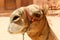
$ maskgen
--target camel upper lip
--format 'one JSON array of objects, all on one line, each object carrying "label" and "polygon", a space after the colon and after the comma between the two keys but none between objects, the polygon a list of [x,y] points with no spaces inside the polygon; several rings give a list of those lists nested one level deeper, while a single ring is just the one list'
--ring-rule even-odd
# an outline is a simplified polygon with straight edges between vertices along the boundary
[{"label": "camel upper lip", "polygon": [[[12,34],[13,33],[21,32],[22,31],[26,31],[26,27],[25,27],[18,25],[18,28],[17,26],[13,26],[14,24],[13,25],[9,25],[8,30],[8,32]],[[16,23],[16,25],[17,25],[17,24]]]}]

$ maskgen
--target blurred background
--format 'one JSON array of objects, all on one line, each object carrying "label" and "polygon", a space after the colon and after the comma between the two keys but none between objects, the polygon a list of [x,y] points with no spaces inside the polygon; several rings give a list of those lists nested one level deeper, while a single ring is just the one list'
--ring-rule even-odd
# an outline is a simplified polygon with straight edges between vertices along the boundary
[{"label": "blurred background", "polygon": [[6,16],[7,15],[8,17],[11,13],[11,12],[18,8],[20,8],[22,6],[26,6],[30,4],[33,4],[33,0],[0,0],[0,16],[3,16],[1,15]]},{"label": "blurred background", "polygon": [[[18,34],[14,35],[16,34],[13,35],[8,33],[8,29],[7,31],[10,21],[10,16],[12,12],[18,8],[23,7],[21,6],[26,6],[32,4],[36,4],[40,6],[40,8],[44,9],[47,5],[48,7],[46,8],[49,8],[48,12],[46,16],[49,24],[51,28],[56,35],[59,40],[60,40],[60,30],[59,32],[60,28],[60,0],[0,0],[0,40],[22,40],[23,38],[22,39],[22,34]],[[31,39],[26,33],[25,36],[25,40],[31,40]]]},{"label": "blurred background", "polygon": [[7,16],[5,15],[9,16],[13,10],[14,11],[16,9],[21,7],[22,6],[26,6],[32,4],[36,4],[40,6],[42,8],[43,8],[47,5],[49,9],[56,10],[58,9],[59,11],[60,7],[60,0],[0,0],[0,16]]}]

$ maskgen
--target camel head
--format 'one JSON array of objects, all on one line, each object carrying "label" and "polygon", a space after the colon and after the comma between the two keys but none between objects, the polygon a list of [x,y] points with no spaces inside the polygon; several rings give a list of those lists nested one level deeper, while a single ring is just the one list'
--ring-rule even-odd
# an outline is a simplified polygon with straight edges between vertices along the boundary
[{"label": "camel head", "polygon": [[[35,5],[30,5],[25,7],[21,7],[17,9],[11,14],[10,19],[10,24],[8,28],[8,31],[12,34],[23,33],[27,32],[28,36],[31,36],[29,37],[33,39],[31,40],[46,40],[44,39],[48,38],[49,33],[52,33],[50,29],[50,28],[46,19],[46,15],[45,17],[46,14],[45,13],[47,12],[47,8],[43,10],[37,5],[33,4]],[[54,37],[53,34],[51,34],[51,38],[53,38],[50,40],[55,39],[55,35]],[[50,37],[50,36],[49,35],[49,37]]]},{"label": "camel head", "polygon": [[10,19],[10,24],[8,30],[9,32],[13,34],[20,33],[24,33],[27,29],[28,28],[30,27],[28,26],[36,21],[40,20],[44,15],[43,16],[43,12],[38,5],[28,5],[30,6],[22,7],[17,9],[11,14]]}]

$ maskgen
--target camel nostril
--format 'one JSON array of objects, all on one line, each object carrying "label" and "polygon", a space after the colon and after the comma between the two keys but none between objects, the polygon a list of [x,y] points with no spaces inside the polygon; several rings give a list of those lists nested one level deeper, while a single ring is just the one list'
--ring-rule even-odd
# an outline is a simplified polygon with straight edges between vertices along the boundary
[{"label": "camel nostril", "polygon": [[16,16],[12,19],[15,20],[20,17],[18,16]]}]

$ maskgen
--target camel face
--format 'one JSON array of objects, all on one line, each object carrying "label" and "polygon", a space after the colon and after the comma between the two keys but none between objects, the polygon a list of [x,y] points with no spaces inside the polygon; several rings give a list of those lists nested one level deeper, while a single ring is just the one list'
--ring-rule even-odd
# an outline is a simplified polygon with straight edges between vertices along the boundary
[{"label": "camel face", "polygon": [[15,34],[13,33],[17,33],[24,32],[26,27],[27,27],[28,23],[27,22],[26,16],[24,11],[24,7],[22,7],[18,9],[13,12],[10,17],[10,24],[8,30],[9,32]]},{"label": "camel face", "polygon": [[[28,26],[29,28],[29,22],[30,24],[33,23],[33,21],[37,20],[37,21],[41,19],[43,17],[42,10],[39,9],[39,6],[35,5],[30,5],[26,7],[22,7],[16,10],[11,14],[10,18],[10,22],[11,22],[9,26],[8,31],[11,33],[24,33],[26,30]],[[26,9],[28,10],[25,10]],[[31,22],[32,23],[30,23],[30,22]]]}]

